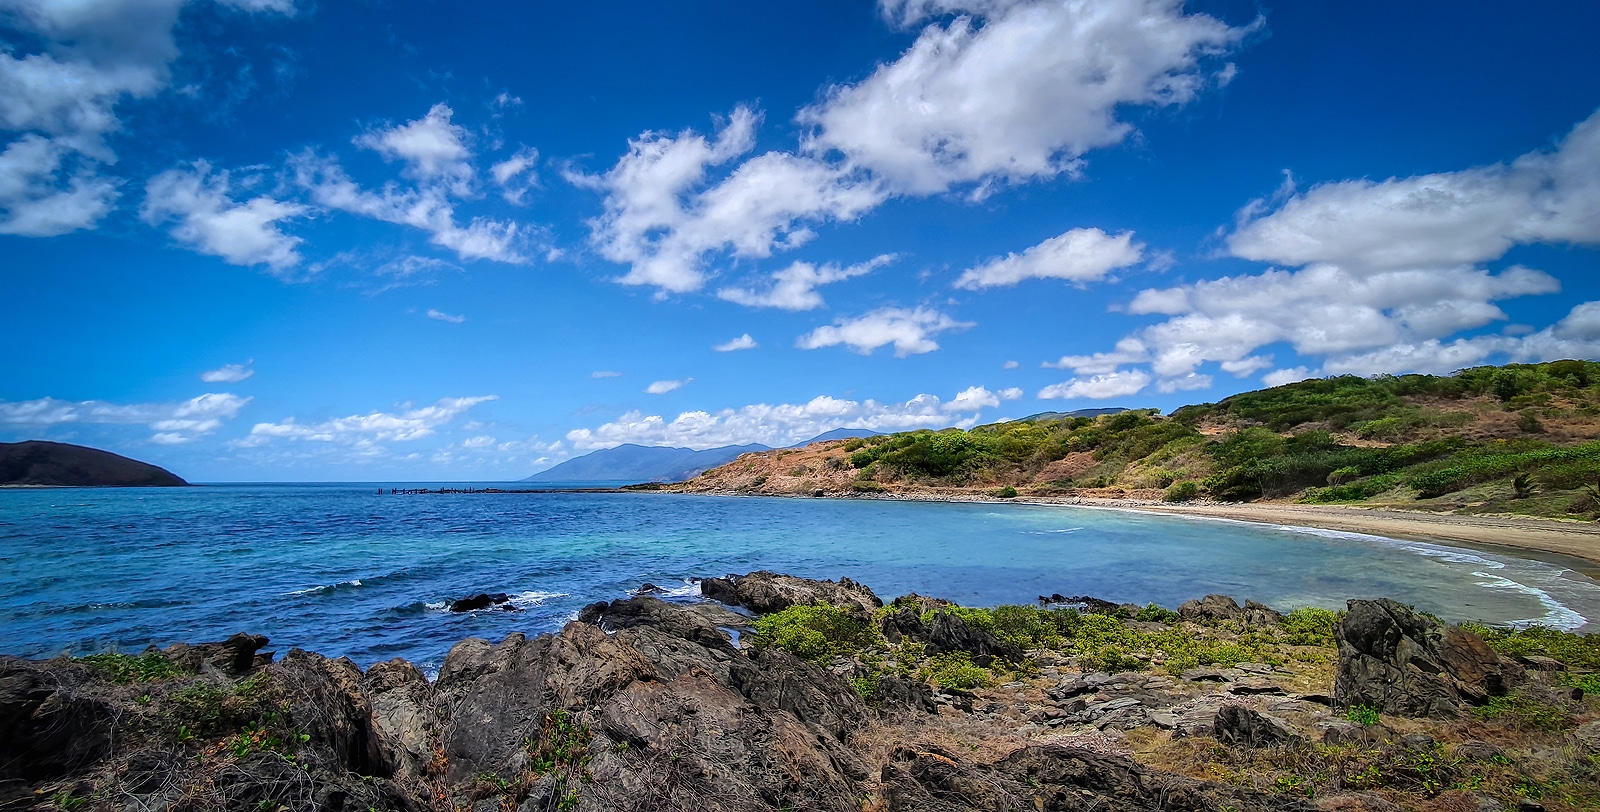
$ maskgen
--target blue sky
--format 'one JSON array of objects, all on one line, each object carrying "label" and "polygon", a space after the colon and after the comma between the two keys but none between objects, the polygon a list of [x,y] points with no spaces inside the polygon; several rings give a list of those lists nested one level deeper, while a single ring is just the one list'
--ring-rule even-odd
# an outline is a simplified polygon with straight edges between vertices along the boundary
[{"label": "blue sky", "polygon": [[936,0],[841,3],[554,4],[272,0],[0,0],[0,341],[0,440],[49,439],[95,445],[164,465],[193,480],[516,479],[575,455],[622,442],[707,447],[750,441],[782,446],[843,425],[887,430],[974,425],[1036,412],[1111,405],[1169,408],[1309,376],[1447,371],[1483,363],[1600,356],[1600,8],[1592,4],[1390,3]]}]

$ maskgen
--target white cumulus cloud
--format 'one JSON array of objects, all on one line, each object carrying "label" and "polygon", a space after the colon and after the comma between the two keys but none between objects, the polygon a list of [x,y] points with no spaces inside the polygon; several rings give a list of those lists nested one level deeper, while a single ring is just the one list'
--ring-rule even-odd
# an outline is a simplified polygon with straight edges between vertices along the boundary
[{"label": "white cumulus cloud", "polygon": [[974,410],[962,417],[961,410],[951,410],[937,395],[921,394],[902,403],[884,403],[869,399],[862,402],[822,395],[802,404],[755,404],[713,411],[686,411],[671,419],[634,411],[594,428],[582,428],[567,433],[566,438],[576,450],[585,451],[631,443],[654,446],[689,447],[699,449],[755,443],[776,447],[789,446],[837,428],[865,429],[884,433],[921,428],[970,427],[978,423],[977,403],[993,398],[982,394],[969,395],[964,403]]},{"label": "white cumulus cloud", "polygon": [[0,402],[0,424],[46,427],[63,424],[145,425],[157,433],[150,439],[161,444],[183,443],[213,432],[235,417],[252,399],[228,393],[208,393],[184,401],[159,403],[115,404],[102,401],[65,401],[47,397],[31,401]]},{"label": "white cumulus cloud", "polygon": [[1042,399],[1105,399],[1135,395],[1144,390],[1153,380],[1152,375],[1142,370],[1119,370],[1093,376],[1087,379],[1073,378],[1065,382],[1045,387],[1036,395]]},{"label": "white cumulus cloud", "polygon": [[203,382],[212,383],[235,383],[248,379],[254,375],[256,371],[252,368],[253,360],[243,364],[227,364],[217,369],[202,372],[199,376]]},{"label": "white cumulus cloud", "polygon": [[1080,0],[1073,2],[1029,2],[894,3],[886,5],[885,14],[909,26],[930,15],[959,11],[966,14],[926,26],[914,44],[895,61],[881,65],[862,82],[830,88],[821,102],[800,112],[801,122],[814,128],[805,145],[811,154],[841,153],[852,166],[865,167],[900,191],[932,195],[962,183],[1029,180],[1076,172],[1086,151],[1122,142],[1134,129],[1117,115],[1126,106],[1174,106],[1189,103],[1227,68],[1219,58],[1248,32],[1203,14],[1185,14],[1182,0]]},{"label": "white cumulus cloud", "polygon": [[256,423],[248,436],[233,443],[239,447],[256,447],[279,441],[325,443],[356,447],[361,450],[377,450],[380,442],[407,442],[433,436],[438,428],[447,424],[477,405],[498,398],[490,396],[445,398],[430,406],[415,408],[406,406],[395,412],[373,412],[311,423],[301,423],[292,417],[276,423]]},{"label": "white cumulus cloud", "polygon": [[[5,0],[0,6],[6,27],[15,33],[0,50],[0,131],[12,133],[0,154],[0,234],[47,237],[94,227],[111,208],[122,180],[106,175],[117,156],[105,140],[122,127],[115,107],[124,100],[151,98],[170,84],[170,65],[180,54],[172,33],[185,0]],[[231,4],[253,11],[293,13],[289,0],[228,0]]]},{"label": "white cumulus cloud", "polygon": [[1508,163],[1383,181],[1353,180],[1320,184],[1302,192],[1288,182],[1275,197],[1246,205],[1225,245],[1236,257],[1291,266],[1138,293],[1127,309],[1131,314],[1169,317],[1122,339],[1114,352],[1062,359],[1079,373],[1102,371],[1115,365],[1146,362],[1163,381],[1187,380],[1202,364],[1213,363],[1232,375],[1248,375],[1273,366],[1260,349],[1282,341],[1304,359],[1320,362],[1320,373],[1308,365],[1269,373],[1262,380],[1282,383],[1294,375],[1443,372],[1494,360],[1560,357],[1588,345],[1558,337],[1555,327],[1528,336],[1460,335],[1508,319],[1498,301],[1559,292],[1560,282],[1541,270],[1515,265],[1495,271],[1486,266],[1519,244],[1600,245],[1600,112],[1575,126],[1554,148],[1535,150]]},{"label": "white cumulus cloud", "polygon": [[1097,228],[1075,228],[1027,249],[1020,254],[1012,253],[967,270],[958,279],[954,286],[974,290],[989,287],[1014,285],[1026,279],[1060,279],[1078,283],[1100,281],[1113,271],[1136,264],[1142,259],[1144,246],[1133,241],[1131,230],[1112,236]]},{"label": "white cumulus cloud", "polygon": [[798,339],[797,346],[802,349],[814,349],[845,344],[858,353],[869,354],[880,347],[893,344],[896,357],[927,353],[940,349],[932,337],[946,331],[973,327],[973,323],[959,322],[944,313],[921,307],[910,309],[889,307],[876,310],[857,317],[839,319],[832,325],[820,327]]},{"label": "white cumulus cloud", "polygon": [[850,219],[882,202],[883,196],[872,184],[825,162],[782,152],[769,152],[746,160],[718,182],[708,183],[708,169],[725,165],[752,150],[759,115],[741,105],[722,123],[713,139],[689,130],[674,134],[647,131],[629,142],[629,151],[607,172],[599,176],[567,172],[568,181],[604,194],[604,213],[590,221],[591,239],[604,258],[631,266],[621,284],[657,286],[662,292],[683,293],[701,289],[707,277],[705,255],[721,251],[740,258],[762,258],[803,244],[815,236],[807,224]]},{"label": "white cumulus cloud", "polygon": [[745,333],[733,339],[714,346],[712,349],[718,352],[728,352],[753,349],[759,346],[755,339],[749,334]]},{"label": "white cumulus cloud", "polygon": [[825,302],[816,291],[818,287],[869,273],[894,261],[897,257],[893,254],[884,254],[862,263],[842,267],[831,263],[818,266],[808,262],[798,261],[771,275],[772,285],[761,292],[742,288],[725,288],[717,292],[721,299],[752,307],[767,307],[795,311],[810,310],[825,306]]},{"label": "white cumulus cloud", "polygon": [[230,195],[231,188],[230,173],[224,170],[213,173],[208,161],[200,160],[190,166],[170,169],[149,179],[140,218],[152,225],[176,220],[171,232],[174,238],[202,253],[219,257],[233,265],[266,265],[275,271],[284,271],[300,263],[301,257],[296,248],[303,240],[281,232],[279,222],[307,214],[307,206],[260,195],[242,203],[235,202]]}]

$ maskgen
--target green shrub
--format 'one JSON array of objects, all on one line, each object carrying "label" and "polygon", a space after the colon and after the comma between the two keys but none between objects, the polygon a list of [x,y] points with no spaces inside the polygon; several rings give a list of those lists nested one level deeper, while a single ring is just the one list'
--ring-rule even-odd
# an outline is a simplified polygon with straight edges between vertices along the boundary
[{"label": "green shrub", "polygon": [[826,664],[833,656],[854,654],[874,641],[873,632],[867,625],[851,617],[843,609],[821,603],[807,606],[795,606],[758,618],[754,624],[757,635],[755,644],[759,648],[776,647],[815,663]]},{"label": "green shrub", "polygon": [[1486,720],[1501,719],[1510,721],[1520,727],[1550,731],[1560,731],[1573,726],[1573,720],[1564,709],[1548,705],[1521,694],[1514,694],[1509,696],[1491,697],[1488,703],[1474,710],[1475,715]]},{"label": "green shrub", "polygon": [[1137,613],[1135,619],[1139,621],[1170,624],[1178,621],[1180,617],[1177,612],[1169,610],[1154,603],[1149,603]]},{"label": "green shrub", "polygon": [[1284,616],[1280,626],[1285,634],[1285,642],[1294,645],[1331,647],[1335,645],[1334,628],[1340,614],[1323,608],[1304,607],[1293,610]]},{"label": "green shrub", "polygon": [[1167,489],[1163,495],[1163,501],[1171,503],[1187,502],[1197,498],[1199,494],[1199,485],[1191,480],[1174,484]]},{"label": "green shrub", "polygon": [[1583,635],[1542,626],[1535,626],[1519,629],[1489,627],[1478,624],[1464,623],[1462,627],[1483,637],[1489,646],[1498,652],[1512,656],[1548,656],[1560,661],[1572,668],[1600,671],[1600,635]]},{"label": "green shrub", "polygon": [[998,490],[995,494],[996,497],[1004,499],[1014,498],[1019,494],[1015,487],[1007,485]]},{"label": "green shrub", "polygon": [[91,669],[97,677],[109,682],[124,684],[158,681],[189,674],[186,670],[180,668],[161,652],[148,652],[137,656],[115,653],[105,653],[85,656],[76,660]]},{"label": "green shrub", "polygon": [[969,689],[989,686],[992,682],[992,673],[974,663],[967,651],[952,651],[936,655],[930,658],[918,675],[920,679],[942,688]]},{"label": "green shrub", "polygon": [[1357,704],[1348,708],[1343,717],[1348,720],[1366,726],[1378,725],[1381,719],[1379,709],[1373,706]]}]

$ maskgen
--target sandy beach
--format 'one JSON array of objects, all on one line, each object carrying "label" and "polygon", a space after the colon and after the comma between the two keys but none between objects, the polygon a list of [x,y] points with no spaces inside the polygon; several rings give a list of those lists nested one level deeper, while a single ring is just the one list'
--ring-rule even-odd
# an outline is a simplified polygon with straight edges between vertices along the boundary
[{"label": "sandy beach", "polygon": [[1592,577],[1600,577],[1600,524],[1513,516],[1479,516],[1345,506],[1263,503],[1174,505],[1155,503],[1136,507],[1141,510],[1371,534],[1402,539],[1439,542],[1531,557],[1566,564]]}]

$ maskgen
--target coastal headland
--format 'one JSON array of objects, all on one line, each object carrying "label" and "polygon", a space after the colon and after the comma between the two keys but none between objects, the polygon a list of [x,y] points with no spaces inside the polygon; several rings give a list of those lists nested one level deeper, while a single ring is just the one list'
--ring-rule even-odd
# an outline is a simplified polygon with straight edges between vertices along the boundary
[{"label": "coastal headland", "polygon": [[240,634],[221,642],[46,660],[0,657],[0,806],[6,809],[449,810],[727,810],[1082,810],[1250,811],[1592,809],[1600,798],[1600,647],[1593,638],[1541,629],[1458,628],[1389,600],[1353,600],[1345,613],[1306,608],[1287,613],[1216,594],[1176,607],[1117,605],[1086,596],[1041,596],[1038,605],[974,609],[910,593],[886,603],[865,585],[756,572],[700,581],[701,598],[664,601],[649,583],[631,597],[592,603],[556,634],[458,642],[433,680],[402,659],[367,667],[293,648],[278,657],[264,637]]}]

